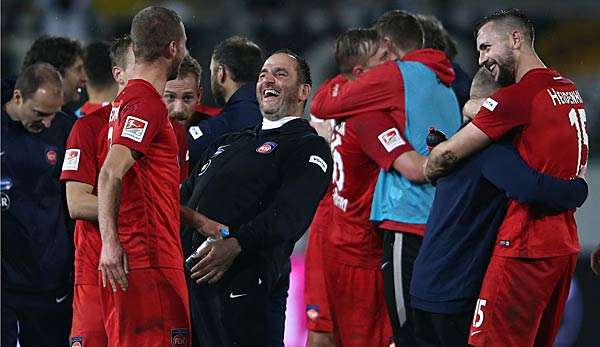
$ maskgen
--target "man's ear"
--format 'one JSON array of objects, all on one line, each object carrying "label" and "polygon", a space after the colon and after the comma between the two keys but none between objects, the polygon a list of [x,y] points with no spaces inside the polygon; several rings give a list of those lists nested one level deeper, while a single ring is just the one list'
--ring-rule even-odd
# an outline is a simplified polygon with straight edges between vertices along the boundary
[{"label": "man's ear", "polygon": [[177,46],[177,42],[175,41],[171,41],[168,45],[165,50],[165,56],[169,59],[170,59],[176,56],[178,47]]},{"label": "man's ear", "polygon": [[518,30],[513,30],[511,34],[511,44],[514,49],[518,49],[521,48],[524,43],[524,36],[522,32]]},{"label": "man's ear", "polygon": [[298,98],[303,102],[307,100],[309,98],[311,90],[311,86],[308,84],[301,84],[298,91]]},{"label": "man's ear", "polygon": [[364,67],[361,65],[357,65],[353,67],[351,73],[354,77],[355,78],[357,78],[364,73]]},{"label": "man's ear", "polygon": [[229,73],[225,65],[221,64],[219,64],[217,73],[219,74],[217,76],[220,83],[220,84],[224,84],[229,76],[228,77]]},{"label": "man's ear", "polygon": [[121,68],[117,66],[113,66],[112,69],[112,74],[113,78],[119,85],[124,84],[124,81],[122,77],[122,72]]},{"label": "man's ear", "polygon": [[13,97],[11,97],[15,100],[16,104],[20,106],[23,102],[23,98],[20,90],[18,89],[14,89],[13,92]]},{"label": "man's ear", "polygon": [[201,102],[203,95],[203,87],[201,86],[197,88],[197,104],[201,104]]}]

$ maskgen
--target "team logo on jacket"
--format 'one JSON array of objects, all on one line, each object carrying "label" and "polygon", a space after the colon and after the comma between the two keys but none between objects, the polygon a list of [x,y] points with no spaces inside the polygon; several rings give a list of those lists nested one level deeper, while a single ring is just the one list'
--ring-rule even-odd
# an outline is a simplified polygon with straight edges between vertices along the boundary
[{"label": "team logo on jacket", "polygon": [[10,207],[10,198],[7,193],[1,192],[0,195],[1,206],[1,210],[4,211],[8,210]]},{"label": "team logo on jacket", "polygon": [[62,171],[74,171],[78,170],[78,166],[80,157],[80,149],[68,149],[65,154],[65,158],[63,162]]},{"label": "team logo on jacket", "polygon": [[328,167],[326,162],[320,157],[316,155],[311,155],[309,159],[309,163],[311,163],[315,164],[321,168],[324,173],[326,173]]},{"label": "team logo on jacket", "polygon": [[391,128],[378,135],[378,138],[380,142],[389,153],[396,148],[406,143],[396,128]]},{"label": "team logo on jacket", "polygon": [[319,316],[320,315],[319,310],[319,306],[317,305],[307,305],[306,308],[306,314],[308,319],[312,321],[315,321]]},{"label": "team logo on jacket", "polygon": [[70,346],[73,347],[83,347],[83,337],[81,336],[75,336],[70,339]]},{"label": "team logo on jacket", "polygon": [[49,164],[53,166],[56,165],[57,161],[57,157],[58,157],[57,153],[54,149],[50,149],[46,151],[46,160],[48,163]]},{"label": "team logo on jacket", "polygon": [[173,347],[182,346],[187,346],[188,330],[189,329],[183,328],[179,328],[177,329],[171,329],[171,344]]},{"label": "team logo on jacket", "polygon": [[148,125],[148,122],[142,119],[132,116],[128,116],[125,121],[125,124],[121,134],[122,137],[128,138],[137,142],[142,142],[144,135]]},{"label": "team logo on jacket", "polygon": [[268,141],[263,144],[256,149],[256,152],[262,154],[268,154],[272,152],[278,145],[277,143],[270,141]]}]

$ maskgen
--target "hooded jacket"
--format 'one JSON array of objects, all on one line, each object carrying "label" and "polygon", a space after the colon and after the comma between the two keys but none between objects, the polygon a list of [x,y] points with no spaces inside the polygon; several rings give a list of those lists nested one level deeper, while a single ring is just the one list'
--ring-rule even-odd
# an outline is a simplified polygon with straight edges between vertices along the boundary
[{"label": "hooded jacket", "polygon": [[[425,141],[429,128],[433,127],[442,131],[449,137],[457,131],[461,122],[461,116],[456,96],[450,87],[455,77],[452,65],[443,52],[435,49],[422,49],[409,52],[402,59],[385,63],[373,68],[354,81],[347,81],[341,76],[334,77],[323,85],[312,100],[311,113],[319,118],[330,119],[340,119],[356,114],[374,111],[385,111],[390,113],[403,137],[420,154],[427,155],[428,151]],[[384,223],[382,227],[396,230],[400,230],[422,235],[434,194],[434,187],[429,184],[416,184],[407,180],[397,172],[381,170],[375,190],[371,215],[371,220]]]}]

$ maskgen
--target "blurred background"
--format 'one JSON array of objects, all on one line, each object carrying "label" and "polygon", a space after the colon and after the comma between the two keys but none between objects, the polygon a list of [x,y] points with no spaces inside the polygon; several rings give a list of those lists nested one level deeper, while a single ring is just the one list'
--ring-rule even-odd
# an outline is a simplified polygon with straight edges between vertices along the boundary
[{"label": "blurred background", "polygon": [[[390,9],[402,9],[417,13],[436,15],[442,22],[458,44],[459,52],[457,61],[471,76],[477,68],[477,57],[472,30],[476,21],[483,16],[501,8],[516,7],[526,11],[536,27],[536,50],[545,63],[575,81],[586,104],[587,125],[591,148],[588,172],[590,195],[585,205],[577,213],[582,250],[576,276],[581,297],[578,312],[582,322],[574,346],[599,346],[597,329],[600,318],[600,278],[594,277],[589,269],[589,253],[600,241],[600,209],[600,156],[595,150],[600,141],[600,44],[597,36],[600,31],[600,0],[547,1],[527,0],[514,1],[426,0],[417,1],[311,0],[283,1],[279,0],[165,1],[132,0],[128,1],[102,0],[2,0],[1,5],[1,77],[18,74],[25,53],[38,36],[44,34],[77,38],[85,44],[97,39],[109,40],[128,32],[132,16],[144,6],[159,5],[178,11],[186,26],[190,54],[200,61],[203,68],[204,93],[203,104],[214,105],[210,89],[208,65],[213,47],[219,42],[232,35],[242,35],[258,43],[266,53],[281,48],[289,48],[305,56],[312,70],[315,88],[336,72],[332,53],[335,37],[347,28],[370,25],[378,16]],[[300,242],[295,253],[293,282],[291,287],[287,327],[286,346],[304,346],[304,308],[302,300],[303,254],[304,243]]]}]

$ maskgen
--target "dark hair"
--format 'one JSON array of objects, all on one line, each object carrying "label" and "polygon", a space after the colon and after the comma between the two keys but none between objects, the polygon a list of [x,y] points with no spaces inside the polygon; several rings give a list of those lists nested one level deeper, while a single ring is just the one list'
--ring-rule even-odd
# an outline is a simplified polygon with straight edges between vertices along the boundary
[{"label": "dark hair", "polygon": [[455,58],[458,52],[457,49],[456,44],[443,25],[435,16],[418,14],[416,16],[420,23],[423,30],[424,38],[424,48],[431,48],[440,50],[445,52],[446,56],[451,60]]},{"label": "dark hair", "polygon": [[131,38],[127,35],[114,39],[110,48],[110,57],[112,66],[117,66],[123,69],[127,69],[127,55],[132,42]]},{"label": "dark hair", "polygon": [[237,36],[233,36],[219,43],[213,50],[212,57],[215,62],[225,65],[231,74],[232,80],[239,83],[246,82],[255,81],[261,68],[263,61],[263,54],[261,48],[255,43],[245,38]]},{"label": "dark hair", "polygon": [[354,28],[348,30],[336,38],[335,49],[335,59],[341,73],[349,73],[356,64],[363,64],[376,52],[380,45],[380,36],[377,30],[364,28]]},{"label": "dark hair", "polygon": [[110,57],[110,44],[105,41],[98,41],[90,44],[86,47],[84,55],[84,68],[87,78],[87,83],[94,87],[108,87],[114,84],[115,82],[112,75],[112,65]]},{"label": "dark hair", "polygon": [[41,87],[49,87],[58,93],[62,93],[62,78],[60,72],[55,67],[48,63],[42,62],[38,62],[24,68],[20,75],[17,78],[14,89],[20,91],[24,101],[30,97]]},{"label": "dark hair", "polygon": [[286,54],[291,57],[296,61],[296,69],[300,83],[305,84],[312,86],[312,81],[311,76],[310,69],[305,59],[297,54],[288,49],[278,49],[270,55],[281,54]]},{"label": "dark hair", "polygon": [[379,32],[381,37],[389,37],[397,48],[407,52],[415,49],[419,49],[423,47],[423,32],[420,24],[414,15],[408,12],[400,10],[394,10],[387,12],[378,18],[373,27]]},{"label": "dark hair", "polygon": [[153,6],[145,8],[136,14],[132,21],[130,35],[133,42],[133,49],[136,60],[154,61],[160,57],[170,42],[177,42],[182,38],[183,34],[180,24],[182,22],[177,13],[172,10],[161,7]]},{"label": "dark hair", "polygon": [[52,65],[62,74],[64,74],[67,68],[71,67],[75,62],[78,57],[83,58],[83,50],[80,42],[64,37],[41,36],[34,42],[26,54],[22,68],[24,69],[29,66],[39,62],[45,62]]},{"label": "dark hair", "polygon": [[470,98],[486,98],[493,94],[497,89],[501,88],[501,86],[494,78],[489,70],[485,67],[481,67],[476,73],[473,78],[470,89]]},{"label": "dark hair", "polygon": [[197,82],[197,88],[201,87],[201,80],[202,68],[198,61],[191,56],[187,54],[179,65],[178,76],[179,79],[184,78],[188,75],[193,75]]},{"label": "dark hair", "polygon": [[478,33],[482,26],[483,26],[489,22],[499,22],[509,29],[516,28],[520,29],[528,40],[533,44],[535,36],[535,32],[533,24],[523,11],[515,8],[505,9],[496,12],[483,18],[476,23],[474,33],[475,38],[477,38]]}]

